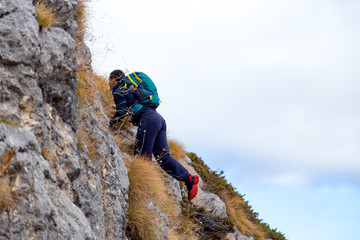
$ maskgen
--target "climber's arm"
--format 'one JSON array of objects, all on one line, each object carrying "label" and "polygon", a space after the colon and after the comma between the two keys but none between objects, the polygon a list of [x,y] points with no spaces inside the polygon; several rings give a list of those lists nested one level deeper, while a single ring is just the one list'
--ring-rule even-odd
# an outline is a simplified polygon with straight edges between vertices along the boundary
[{"label": "climber's arm", "polygon": [[119,121],[125,117],[127,113],[127,103],[125,97],[126,92],[119,90],[120,91],[116,91],[113,93],[115,105],[116,105],[116,111],[112,118],[110,120],[110,126],[111,126]]}]

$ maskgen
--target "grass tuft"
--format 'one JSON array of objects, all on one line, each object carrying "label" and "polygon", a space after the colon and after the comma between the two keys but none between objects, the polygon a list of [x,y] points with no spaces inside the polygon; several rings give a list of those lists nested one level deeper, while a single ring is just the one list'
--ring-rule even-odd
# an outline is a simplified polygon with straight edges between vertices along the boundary
[{"label": "grass tuft", "polygon": [[186,155],[187,154],[185,150],[184,149],[183,145],[177,141],[173,139],[168,139],[168,143],[170,151],[171,156],[178,160],[183,159]]},{"label": "grass tuft", "polygon": [[83,107],[87,104],[92,103],[94,100],[95,94],[97,90],[96,91],[96,86],[92,83],[91,78],[92,80],[92,73],[87,69],[80,65],[77,71],[78,84],[77,89],[77,94],[79,101],[79,107]]},{"label": "grass tuft", "polygon": [[168,195],[164,174],[159,169],[156,163],[149,161],[147,158],[136,156],[130,161],[126,161],[126,162],[130,184],[129,193],[128,231],[128,237],[131,239],[154,239],[160,232],[155,220],[157,216],[155,212],[149,206],[149,200],[155,202],[162,212],[166,214],[172,226],[176,221],[176,216],[178,211],[176,203],[174,199]]},{"label": "grass tuft", "polygon": [[90,1],[88,0],[77,0],[78,2],[78,6],[74,15],[75,21],[77,22],[78,26],[77,34],[76,35],[75,39],[77,43],[82,42],[84,41],[84,37],[86,32],[87,24],[86,26],[87,18],[87,9],[86,2]]},{"label": "grass tuft", "polygon": [[254,235],[255,239],[258,240],[265,240],[265,237],[263,232],[259,230],[257,225],[249,220],[247,214],[244,210],[243,207],[245,203],[244,202],[242,198],[238,196],[229,197],[229,196],[224,197],[224,193],[222,198],[225,198],[225,202],[227,210],[229,214],[229,216],[234,222],[239,231],[244,235],[249,236]]},{"label": "grass tuft", "polygon": [[45,160],[49,161],[50,159],[50,157],[51,155],[49,150],[48,147],[43,147],[42,149],[41,147],[41,152],[43,157],[44,157]]},{"label": "grass tuft", "polygon": [[94,73],[93,76],[94,81],[100,95],[101,99],[102,106],[105,113],[108,117],[111,117],[114,113],[112,106],[114,105],[113,96],[111,91],[109,87],[107,78]]},{"label": "grass tuft", "polygon": [[57,19],[56,15],[51,8],[47,7],[43,2],[38,2],[35,7],[37,15],[37,19],[39,24],[40,30],[46,28],[48,28],[52,26],[57,23],[58,19]]},{"label": "grass tuft", "polygon": [[12,189],[10,185],[6,179],[2,177],[0,177],[0,210],[3,211],[10,208],[14,205],[14,198],[12,193]]},{"label": "grass tuft", "polygon": [[3,157],[3,159],[0,165],[0,176],[3,175],[4,172],[8,166],[12,158],[16,156],[15,150],[11,149],[7,151]]},{"label": "grass tuft", "polygon": [[10,162],[16,155],[15,151],[13,149],[9,149],[5,154],[0,165],[0,210],[4,211],[2,210],[8,209],[13,206],[14,202],[14,200],[12,192],[12,188],[9,183],[7,179],[5,178],[4,173],[7,168],[8,167]]}]

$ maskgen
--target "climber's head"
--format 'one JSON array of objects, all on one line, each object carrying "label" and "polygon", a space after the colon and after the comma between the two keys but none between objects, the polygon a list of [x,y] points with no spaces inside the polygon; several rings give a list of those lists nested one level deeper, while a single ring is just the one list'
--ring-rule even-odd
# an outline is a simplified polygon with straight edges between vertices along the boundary
[{"label": "climber's head", "polygon": [[125,76],[124,72],[122,70],[116,69],[118,70],[115,70],[110,73],[110,77],[115,78],[116,81],[118,82],[122,80]]},{"label": "climber's head", "polygon": [[118,70],[115,70],[110,73],[109,80],[108,84],[109,84],[110,89],[112,89],[116,84],[122,80],[125,76],[124,72],[122,70],[116,69]]}]

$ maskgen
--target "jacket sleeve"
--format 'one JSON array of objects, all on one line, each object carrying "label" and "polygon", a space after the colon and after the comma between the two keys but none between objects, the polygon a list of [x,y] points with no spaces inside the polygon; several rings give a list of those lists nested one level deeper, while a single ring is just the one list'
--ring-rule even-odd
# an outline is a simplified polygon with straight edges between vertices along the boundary
[{"label": "jacket sleeve", "polygon": [[127,102],[125,96],[126,98],[127,91],[119,88],[113,92],[114,101],[116,106],[116,111],[114,115],[110,120],[110,126],[114,124],[126,116],[127,112]]}]

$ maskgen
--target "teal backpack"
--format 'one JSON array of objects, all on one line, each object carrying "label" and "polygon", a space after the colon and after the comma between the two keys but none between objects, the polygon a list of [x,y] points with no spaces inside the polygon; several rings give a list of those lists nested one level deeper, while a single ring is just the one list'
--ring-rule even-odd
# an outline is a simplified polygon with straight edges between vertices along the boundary
[{"label": "teal backpack", "polygon": [[134,72],[123,78],[123,80],[125,85],[123,86],[125,89],[129,89],[133,91],[138,101],[131,107],[134,114],[135,114],[139,111],[142,106],[147,106],[151,107],[155,109],[158,107],[161,102],[158,96],[157,89],[154,83],[145,73],[139,72]]}]

